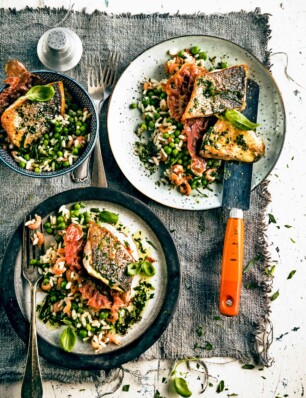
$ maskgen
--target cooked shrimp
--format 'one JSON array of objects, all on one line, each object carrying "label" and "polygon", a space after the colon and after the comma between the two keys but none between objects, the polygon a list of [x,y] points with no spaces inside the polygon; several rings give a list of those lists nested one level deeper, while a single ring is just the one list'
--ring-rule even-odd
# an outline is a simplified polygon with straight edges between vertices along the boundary
[{"label": "cooked shrimp", "polygon": [[106,338],[108,338],[110,342],[111,342],[117,345],[120,345],[120,341],[117,335],[116,335],[112,333],[108,333],[106,336]]},{"label": "cooked shrimp", "polygon": [[60,286],[62,282],[64,279],[65,278],[60,277],[57,282],[57,288],[60,289]]},{"label": "cooked shrimp", "polygon": [[38,247],[41,247],[44,243],[44,237],[42,233],[38,231],[36,233],[38,241],[37,244]]},{"label": "cooked shrimp", "polygon": [[205,178],[210,182],[214,181],[217,175],[217,168],[212,168],[208,169],[205,173]]},{"label": "cooked shrimp", "polygon": [[35,215],[35,220],[30,220],[25,223],[26,227],[27,225],[29,229],[34,230],[40,227],[42,220],[40,216],[36,214]]},{"label": "cooked shrimp", "polygon": [[185,179],[185,182],[181,185],[180,186],[180,192],[188,196],[190,195],[191,191],[191,187],[187,181]]},{"label": "cooked shrimp", "polygon": [[66,271],[65,264],[65,257],[62,257],[58,258],[55,264],[51,269],[51,270],[54,274],[59,275],[64,274],[62,273]]},{"label": "cooked shrimp", "polygon": [[41,285],[42,290],[47,291],[51,290],[52,288],[51,284],[50,283],[44,284],[44,282],[42,282]]},{"label": "cooked shrimp", "polygon": [[60,301],[56,302],[53,306],[53,311],[56,313],[60,311],[62,307],[63,303],[61,299]]},{"label": "cooked shrimp", "polygon": [[63,310],[63,312],[67,314],[69,317],[71,314],[71,300],[70,300],[66,298],[64,300],[66,304]]}]

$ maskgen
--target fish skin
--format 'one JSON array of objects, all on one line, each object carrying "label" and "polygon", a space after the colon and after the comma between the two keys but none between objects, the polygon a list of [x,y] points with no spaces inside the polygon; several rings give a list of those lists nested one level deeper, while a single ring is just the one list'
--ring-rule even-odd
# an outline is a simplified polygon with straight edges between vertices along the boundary
[{"label": "fish skin", "polygon": [[37,102],[28,100],[25,96],[19,98],[4,111],[1,117],[1,123],[3,128],[6,132],[11,143],[20,148],[24,139],[24,148],[28,147],[32,142],[38,139],[49,131],[49,120],[53,119],[56,115],[60,115],[64,116],[65,112],[65,103],[64,86],[62,81],[59,81],[48,84],[53,86],[55,90],[55,94],[53,98],[46,102]]},{"label": "fish skin", "polygon": [[88,273],[92,276],[102,281],[113,289],[120,291],[130,291],[133,278],[127,275],[126,270],[129,263],[136,262],[134,258],[128,251],[124,245],[120,242],[118,238],[107,229],[93,222],[90,222],[89,226],[87,242],[84,248],[83,264]]},{"label": "fish skin", "polygon": [[182,117],[182,121],[197,117],[206,117],[221,113],[228,109],[234,109],[243,110],[246,103],[246,85],[248,70],[247,65],[237,65],[223,69],[203,74],[196,78],[190,100]]},{"label": "fish skin", "polygon": [[249,163],[255,162],[263,156],[265,152],[265,145],[262,139],[256,135],[254,131],[241,130],[232,125],[231,123],[225,120],[219,119],[212,129],[210,130],[204,135],[202,147],[199,153],[205,159],[209,158],[230,161],[237,161]]}]

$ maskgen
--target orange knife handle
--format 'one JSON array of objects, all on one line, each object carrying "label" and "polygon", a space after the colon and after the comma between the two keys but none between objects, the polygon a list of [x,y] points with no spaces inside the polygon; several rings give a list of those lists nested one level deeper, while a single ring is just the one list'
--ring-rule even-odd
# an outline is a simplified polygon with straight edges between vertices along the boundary
[{"label": "orange knife handle", "polygon": [[227,224],[225,236],[222,263],[221,283],[220,292],[220,300],[219,307],[221,314],[229,316],[236,316],[239,310],[241,286],[242,282],[243,261],[244,255],[244,229],[243,212],[238,209],[232,209]]}]

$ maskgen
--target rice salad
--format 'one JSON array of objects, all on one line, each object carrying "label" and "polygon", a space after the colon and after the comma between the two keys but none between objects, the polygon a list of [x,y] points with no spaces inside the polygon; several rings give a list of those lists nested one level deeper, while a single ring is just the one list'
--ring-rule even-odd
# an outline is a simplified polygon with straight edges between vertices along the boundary
[{"label": "rice salad", "polygon": [[[42,277],[40,288],[46,294],[44,300],[37,306],[38,316],[43,323],[57,327],[65,326],[61,334],[60,342],[63,349],[70,352],[78,339],[85,343],[90,344],[95,353],[100,353],[109,343],[120,344],[120,336],[125,335],[132,326],[141,320],[142,314],[147,302],[154,297],[154,288],[149,279],[155,274],[155,261],[150,255],[150,243],[140,230],[131,235],[128,229],[120,221],[118,215],[105,209],[87,207],[82,203],[76,203],[71,206],[61,206],[57,212],[49,216],[43,225],[49,246],[43,255],[38,259],[32,260],[32,264],[36,265]],[[107,285],[89,275],[83,265],[81,258],[84,254],[84,243],[92,222],[112,232],[120,241],[134,256],[135,262],[127,266],[126,272],[132,280],[131,289],[127,292],[120,292],[112,288],[112,284]],[[84,240],[76,242],[78,249],[78,262],[68,261],[68,257],[72,250],[67,235],[72,228],[77,228],[82,231]],[[29,229],[36,227],[37,222],[28,222]],[[71,348],[66,341],[74,341]],[[38,244],[34,236],[32,244]]]},{"label": "rice salad", "polygon": [[[165,89],[168,79],[158,81],[149,77],[143,84],[142,96],[138,102],[130,104],[130,109],[138,109],[141,114],[142,121],[138,126],[135,132],[139,139],[135,144],[135,152],[150,173],[160,172],[160,178],[157,183],[177,189],[180,193],[188,195],[194,190],[206,197],[205,190],[212,190],[209,186],[213,181],[221,181],[223,168],[221,160],[207,159],[206,169],[201,175],[194,173],[191,167],[192,157],[187,146],[187,137],[184,122],[175,120],[171,117]],[[206,53],[200,48],[195,46],[188,49],[179,50],[173,49],[168,50],[170,57],[165,68],[168,75],[173,76],[183,65],[191,63],[210,71],[227,67],[227,63],[222,60],[217,63],[215,57],[208,59]],[[182,175],[185,181],[182,185]]]}]

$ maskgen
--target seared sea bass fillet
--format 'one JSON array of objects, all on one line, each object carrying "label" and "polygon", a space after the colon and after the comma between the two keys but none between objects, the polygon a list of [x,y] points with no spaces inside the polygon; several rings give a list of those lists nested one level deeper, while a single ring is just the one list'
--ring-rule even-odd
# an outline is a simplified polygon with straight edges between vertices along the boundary
[{"label": "seared sea bass fillet", "polygon": [[182,120],[198,117],[206,117],[221,113],[228,109],[234,109],[243,110],[245,106],[246,86],[248,67],[244,64],[235,66],[215,71],[198,76],[195,81],[191,97],[186,109],[183,115]]},{"label": "seared sea bass fillet", "polygon": [[199,153],[203,158],[210,158],[224,160],[228,161],[231,160],[250,163],[258,160],[265,152],[265,145],[262,139],[256,135],[255,131],[247,131],[238,129],[229,122],[225,120],[219,119],[216,124],[207,131],[203,138],[203,141],[201,149]]},{"label": "seared sea bass fillet", "polygon": [[22,146],[25,148],[29,146],[32,142],[38,139],[49,131],[49,121],[57,115],[65,115],[65,103],[64,86],[62,81],[59,81],[48,84],[53,86],[55,90],[55,94],[53,98],[45,102],[40,102],[32,101],[23,96],[19,98],[5,110],[1,117],[1,123],[3,128],[6,132],[11,143],[19,148]]},{"label": "seared sea bass fillet", "polygon": [[88,273],[92,276],[102,281],[113,289],[121,291],[130,291],[132,281],[132,277],[128,276],[126,271],[129,264],[135,262],[135,260],[124,245],[119,240],[114,234],[107,229],[93,222],[90,222],[88,233],[87,242],[84,248],[83,264]]}]

